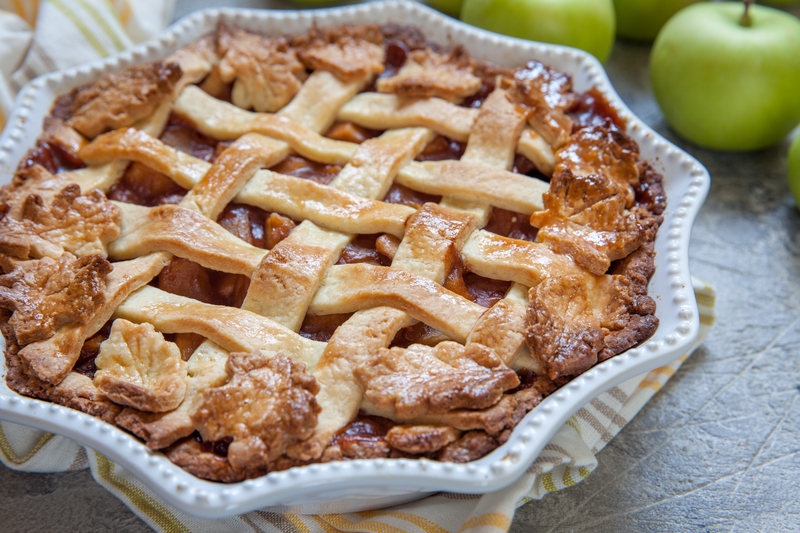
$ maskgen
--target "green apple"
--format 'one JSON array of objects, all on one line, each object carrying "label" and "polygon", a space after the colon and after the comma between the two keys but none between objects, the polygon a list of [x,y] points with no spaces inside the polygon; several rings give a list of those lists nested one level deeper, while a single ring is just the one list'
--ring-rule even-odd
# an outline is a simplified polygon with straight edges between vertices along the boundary
[{"label": "green apple", "polygon": [[461,15],[461,21],[492,31],[515,37],[580,48],[592,54],[602,61],[606,60],[613,46],[615,31],[614,9],[612,0],[464,0]]},{"label": "green apple", "polygon": [[303,9],[319,7],[338,4],[340,0],[289,0],[291,4],[291,2],[304,5]]},{"label": "green apple", "polygon": [[462,8],[463,0],[427,0],[426,3],[431,7],[439,11],[457,18],[459,15]]},{"label": "green apple", "polygon": [[738,2],[703,2],[685,8],[668,21],[655,40],[650,59],[650,73],[655,96],[670,126],[681,136],[696,144],[713,149],[740,151],[756,150],[773,144],[785,137],[800,121],[800,19],[783,11],[758,5],[750,6],[748,20],[744,21],[745,5]]},{"label": "green apple", "polygon": [[791,145],[788,158],[788,179],[790,188],[795,198],[798,208],[800,208],[800,134],[798,134]]},{"label": "green apple", "polygon": [[677,12],[691,4],[696,3],[701,0],[614,0],[617,28],[617,35],[629,39],[645,41],[652,41],[666,22]]}]

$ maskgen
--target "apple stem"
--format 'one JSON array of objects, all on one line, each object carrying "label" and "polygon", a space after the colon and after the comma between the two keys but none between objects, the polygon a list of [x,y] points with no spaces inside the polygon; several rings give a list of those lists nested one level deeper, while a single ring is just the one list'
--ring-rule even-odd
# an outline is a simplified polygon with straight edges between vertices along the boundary
[{"label": "apple stem", "polygon": [[749,11],[750,7],[754,2],[754,0],[744,0],[745,8],[743,16],[741,20],[741,25],[748,28],[751,24],[751,20],[749,15]]}]

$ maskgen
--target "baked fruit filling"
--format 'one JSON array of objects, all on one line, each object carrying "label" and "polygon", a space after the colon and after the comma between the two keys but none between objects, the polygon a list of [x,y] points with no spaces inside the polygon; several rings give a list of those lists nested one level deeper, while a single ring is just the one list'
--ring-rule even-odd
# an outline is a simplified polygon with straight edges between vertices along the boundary
[{"label": "baked fruit filling", "polygon": [[476,460],[504,443],[525,414],[574,376],[648,338],[659,324],[646,287],[654,271],[653,244],[666,202],[660,176],[640,156],[621,119],[597,90],[575,93],[570,76],[535,61],[514,69],[472,59],[464,47],[448,49],[427,42],[415,28],[371,25],[316,27],[305,35],[268,37],[222,23],[216,31],[156,63],[131,67],[60,97],[45,122],[43,134],[0,195],[0,310],[6,345],[7,384],[15,391],[90,413],[132,433],[199,478],[231,482],[313,462],[384,457],[423,458],[460,462]]}]

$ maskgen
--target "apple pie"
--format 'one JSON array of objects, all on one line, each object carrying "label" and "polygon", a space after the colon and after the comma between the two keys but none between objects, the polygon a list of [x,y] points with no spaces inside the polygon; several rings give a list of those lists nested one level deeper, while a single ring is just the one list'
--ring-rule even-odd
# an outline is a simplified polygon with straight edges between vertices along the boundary
[{"label": "apple pie", "polygon": [[570,76],[535,61],[514,69],[473,59],[464,47],[446,48],[429,42],[413,27],[367,25],[315,27],[303,35],[265,36],[223,23],[214,31],[162,60],[108,75],[57,99],[37,143],[0,194],[0,309],[6,345],[7,383],[16,392],[84,411],[127,431],[199,478],[232,482],[307,463],[364,458],[421,458],[460,462],[476,460],[504,443],[520,420],[544,398],[578,374],[648,338],[659,324],[646,286],[654,271],[653,244],[666,202],[660,175],[642,160],[621,119],[599,91],[575,92]]}]

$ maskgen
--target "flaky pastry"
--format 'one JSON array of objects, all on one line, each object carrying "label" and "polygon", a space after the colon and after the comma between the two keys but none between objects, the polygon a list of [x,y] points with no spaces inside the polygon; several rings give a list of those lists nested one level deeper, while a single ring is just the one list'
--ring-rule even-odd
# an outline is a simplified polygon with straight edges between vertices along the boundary
[{"label": "flaky pastry", "polygon": [[110,399],[119,404],[150,412],[161,412],[170,411],[178,407],[183,400],[186,389],[186,369],[178,348],[175,344],[167,341],[149,324],[137,325],[123,319],[118,319],[113,322],[108,338],[100,346],[95,362],[97,369],[93,381],[95,386]]}]

